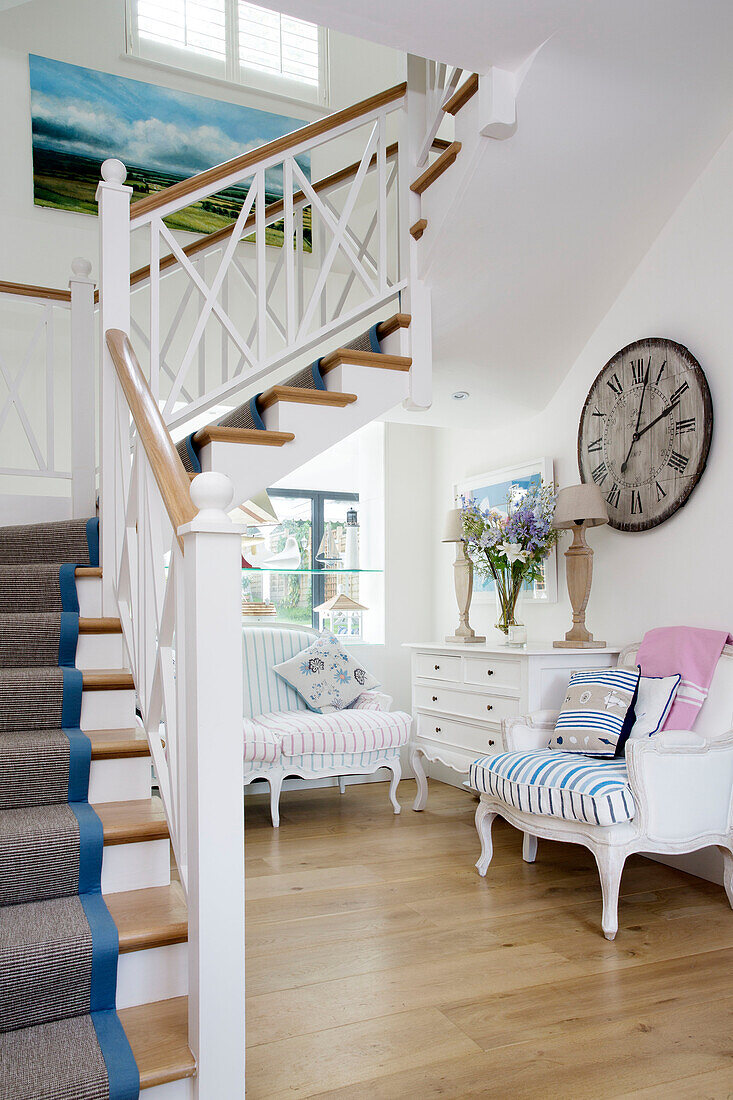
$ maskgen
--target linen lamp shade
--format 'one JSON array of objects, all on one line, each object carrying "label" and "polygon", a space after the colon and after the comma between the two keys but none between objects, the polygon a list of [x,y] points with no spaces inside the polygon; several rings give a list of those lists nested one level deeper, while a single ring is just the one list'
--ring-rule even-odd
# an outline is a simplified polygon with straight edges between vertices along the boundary
[{"label": "linen lamp shade", "polygon": [[446,519],[442,542],[459,542],[463,540],[463,532],[460,508],[455,508],[448,511]]},{"label": "linen lamp shade", "polygon": [[588,527],[605,524],[609,521],[606,503],[597,485],[584,483],[561,489],[558,493],[553,522],[555,529],[569,529],[581,523]]}]

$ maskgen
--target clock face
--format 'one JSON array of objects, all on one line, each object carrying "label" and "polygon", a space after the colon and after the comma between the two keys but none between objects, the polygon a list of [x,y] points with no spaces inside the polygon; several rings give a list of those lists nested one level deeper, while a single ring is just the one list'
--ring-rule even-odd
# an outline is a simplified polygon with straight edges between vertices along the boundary
[{"label": "clock face", "polygon": [[600,372],[590,390],[581,415],[578,438],[578,456],[581,480],[598,484],[607,502],[610,525],[626,532],[646,530],[666,520],[685,503],[705,468],[712,435],[713,418],[710,392],[703,370],[686,347],[669,340],[650,338],[634,342],[617,353]]}]

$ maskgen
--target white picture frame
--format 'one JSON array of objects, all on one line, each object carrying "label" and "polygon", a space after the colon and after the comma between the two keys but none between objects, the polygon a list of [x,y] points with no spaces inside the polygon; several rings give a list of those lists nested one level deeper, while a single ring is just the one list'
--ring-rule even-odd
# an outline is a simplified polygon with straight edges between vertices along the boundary
[{"label": "white picture frame", "polygon": [[[545,457],[493,470],[462,480],[454,485],[454,502],[459,506],[462,496],[486,500],[490,506],[505,510],[507,493],[512,485],[525,485],[539,479],[547,486],[554,481],[553,459]],[[524,590],[524,598],[543,604],[556,603],[558,599],[557,550],[555,546],[543,564],[544,579]],[[472,603],[484,604],[495,601],[494,580],[479,575],[475,570]]]}]

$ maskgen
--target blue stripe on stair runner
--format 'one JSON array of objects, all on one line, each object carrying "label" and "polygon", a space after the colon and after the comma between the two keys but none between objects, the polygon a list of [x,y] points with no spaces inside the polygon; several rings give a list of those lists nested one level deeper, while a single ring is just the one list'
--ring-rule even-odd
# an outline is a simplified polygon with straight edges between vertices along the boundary
[{"label": "blue stripe on stair runner", "polygon": [[75,577],[75,565],[71,564],[61,564],[59,571],[59,586],[63,612],[79,613],[79,607],[78,596]]},{"label": "blue stripe on stair runner", "polygon": [[95,567],[99,567],[99,520],[96,516],[88,520],[86,526],[86,532],[89,556],[89,565]]},{"label": "blue stripe on stair runner", "polygon": [[91,1017],[107,1070],[109,1081],[109,1100],[137,1100],[139,1093],[139,1074],[123,1028],[115,1011],[99,1011],[91,1013]]}]

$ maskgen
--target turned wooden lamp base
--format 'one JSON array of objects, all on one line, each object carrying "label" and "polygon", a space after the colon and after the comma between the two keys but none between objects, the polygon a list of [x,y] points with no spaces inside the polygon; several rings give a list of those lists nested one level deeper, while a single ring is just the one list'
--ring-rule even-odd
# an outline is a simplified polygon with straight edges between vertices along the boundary
[{"label": "turned wooden lamp base", "polygon": [[465,550],[465,544],[461,541],[456,541],[456,559],[454,563],[454,579],[456,596],[459,612],[459,624],[454,635],[445,636],[445,642],[456,644],[484,643],[486,638],[475,633],[468,620],[473,584],[473,566]]},{"label": "turned wooden lamp base", "polygon": [[566,634],[564,640],[553,641],[553,647],[571,649],[599,649],[606,648],[606,642],[594,640],[593,635],[585,627],[585,613],[590,594],[593,569],[593,551],[585,539],[585,523],[576,523],[571,526],[574,534],[572,545],[565,551],[567,583],[573,611],[573,626]]}]

